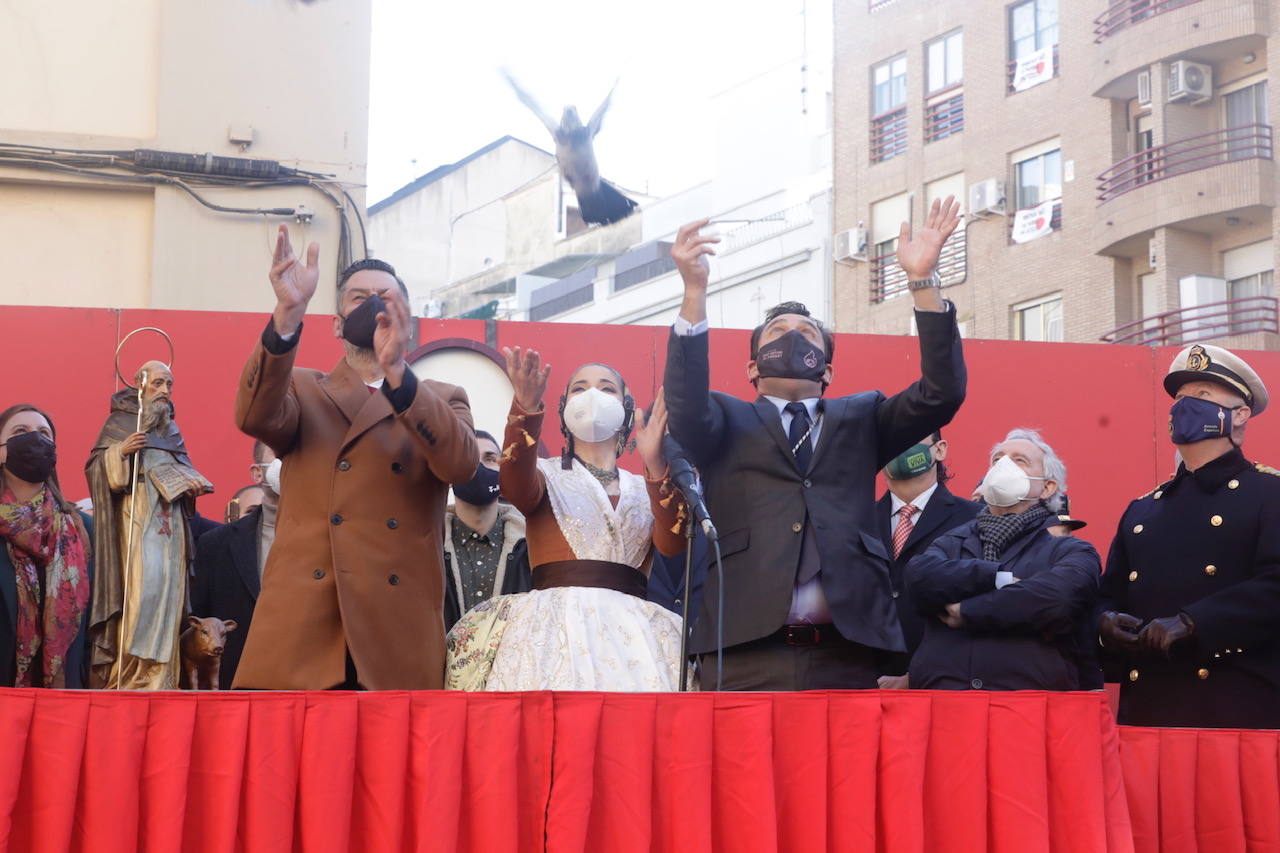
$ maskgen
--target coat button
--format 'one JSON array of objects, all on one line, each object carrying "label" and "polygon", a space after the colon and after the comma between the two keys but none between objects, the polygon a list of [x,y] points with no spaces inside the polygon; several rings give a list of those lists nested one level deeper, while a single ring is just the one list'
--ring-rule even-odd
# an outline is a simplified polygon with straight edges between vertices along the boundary
[{"label": "coat button", "polygon": [[1228,489],[1234,490],[1238,488],[1240,484],[1237,479],[1233,479],[1227,483]]},{"label": "coat button", "polygon": [[388,583],[393,586],[398,585],[399,581],[398,575],[392,573],[388,578]]},{"label": "coat button", "polygon": [[332,515],[330,520],[333,525],[339,525],[343,523],[343,517],[339,514]]},{"label": "coat button", "polygon": [[674,605],[677,609],[678,608],[682,607],[682,600],[680,599],[675,599],[674,601]]},{"label": "coat button", "polygon": [[979,678],[973,678],[971,681],[971,687],[974,689],[983,689],[983,681]]},{"label": "coat button", "polygon": [[1163,490],[1158,490],[1154,492],[1153,498],[1157,500],[1161,498],[1163,494]]},{"label": "coat button", "polygon": [[516,557],[515,553],[509,553],[507,556],[508,561],[512,561]]},{"label": "coat button", "polygon": [[899,598],[900,594],[899,590],[894,590],[892,593],[892,597],[895,599]]},{"label": "coat button", "polygon": [[398,522],[396,518],[391,518],[387,520],[386,524],[389,529],[396,529],[398,526]]},{"label": "coat button", "polygon": [[1139,534],[1143,532],[1144,528],[1143,524],[1138,524],[1133,527],[1132,532],[1135,534]]},{"label": "coat button", "polygon": [[317,569],[312,572],[313,578],[318,580],[323,578],[325,575],[325,571]]},{"label": "coat button", "polygon": [[393,473],[401,473],[403,469],[402,463],[397,462],[393,462],[391,465],[391,469]]},{"label": "coat button", "polygon": [[1217,573],[1217,569],[1215,565],[1210,564],[1210,565],[1205,566],[1204,570],[1205,574],[1209,576],[1213,576]]},{"label": "coat button", "polygon": [[1219,515],[1213,515],[1210,520],[1211,525],[1216,527],[1221,526],[1223,522],[1223,518]]},{"label": "coat button", "polygon": [[1138,578],[1138,572],[1135,570],[1129,573],[1128,578],[1129,581],[1132,582],[1136,581]]},{"label": "coat button", "polygon": [[1197,675],[1202,681],[1208,678],[1210,673],[1207,668],[1201,668],[1197,670]]},{"label": "coat button", "polygon": [[812,484],[811,480],[807,479],[806,478],[803,482],[803,486],[806,488],[811,488]]},{"label": "coat button", "polygon": [[349,462],[344,459],[339,462],[337,466],[339,470],[344,472],[349,470],[351,466]]},{"label": "coat button", "polygon": [[795,522],[791,527],[792,531],[795,533],[800,533],[803,528],[803,524],[799,522]]},{"label": "coat button", "polygon": [[1129,672],[1128,677],[1131,682],[1136,682],[1139,677],[1139,671],[1136,669],[1131,669]]}]

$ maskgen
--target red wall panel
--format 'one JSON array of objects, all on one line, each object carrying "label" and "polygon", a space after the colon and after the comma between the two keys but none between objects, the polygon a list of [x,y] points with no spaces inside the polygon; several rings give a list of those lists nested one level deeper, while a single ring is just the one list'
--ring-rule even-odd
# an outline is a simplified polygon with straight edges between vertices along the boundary
[{"label": "red wall panel", "polygon": [[[967,403],[948,430],[955,491],[966,494],[982,476],[990,447],[1014,426],[1038,428],[1066,462],[1074,515],[1091,522],[1081,535],[1104,550],[1127,501],[1150,490],[1172,470],[1173,454],[1165,426],[1170,402],[1159,382],[1177,349],[1083,344],[1046,344],[973,340],[964,342],[970,382]],[[177,346],[175,398],[179,421],[195,462],[218,489],[200,502],[203,514],[220,519],[225,500],[248,479],[251,441],[234,429],[232,409],[238,375],[266,320],[264,315],[239,313],[9,307],[0,318],[0,335],[10,352],[1,405],[31,401],[49,410],[59,428],[60,476],[70,498],[87,495],[82,467],[117,385],[112,374],[112,356],[118,339],[137,326],[156,325],[171,333]],[[650,406],[662,379],[668,330],[662,327],[503,322],[491,329],[497,346],[534,346],[554,368],[545,403],[553,409],[572,369],[587,361],[605,361],[621,370],[642,408]],[[911,337],[839,335],[832,395],[870,389],[896,393],[918,377],[918,342]],[[745,376],[750,333],[740,330],[712,330],[712,387],[744,398],[755,395]],[[328,316],[309,317],[298,364],[329,371],[342,355]],[[1280,416],[1269,411],[1250,426],[1246,454],[1257,461],[1279,462]],[[484,341],[489,330],[484,321],[424,320],[420,326],[422,342],[450,337]],[[121,361],[130,372],[142,358],[166,355],[158,340],[149,336],[129,343]],[[1264,379],[1280,376],[1280,352],[1250,352],[1246,356]],[[544,437],[551,453],[560,450],[558,427],[553,418]],[[634,471],[639,463],[632,455],[625,462]]]}]

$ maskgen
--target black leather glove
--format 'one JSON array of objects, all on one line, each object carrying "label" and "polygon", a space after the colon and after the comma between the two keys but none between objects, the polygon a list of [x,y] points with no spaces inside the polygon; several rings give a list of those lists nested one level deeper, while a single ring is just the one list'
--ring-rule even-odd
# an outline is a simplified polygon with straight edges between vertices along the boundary
[{"label": "black leather glove", "polygon": [[1099,640],[1106,649],[1115,652],[1132,652],[1138,649],[1139,630],[1142,626],[1142,620],[1129,614],[1113,611],[1106,611],[1101,614],[1099,622]]},{"label": "black leather glove", "polygon": [[1138,637],[1138,641],[1143,650],[1149,653],[1170,657],[1176,645],[1192,638],[1196,631],[1194,623],[1186,613],[1180,613],[1174,616],[1153,619],[1143,628]]}]

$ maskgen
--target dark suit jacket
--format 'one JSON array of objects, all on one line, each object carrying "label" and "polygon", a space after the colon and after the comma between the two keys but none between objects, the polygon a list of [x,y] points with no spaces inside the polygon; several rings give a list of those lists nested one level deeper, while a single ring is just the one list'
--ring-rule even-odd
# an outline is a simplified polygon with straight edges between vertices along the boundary
[{"label": "dark suit jacket", "polygon": [[[647,585],[647,600],[679,614],[683,614],[685,595],[685,566],[686,556],[684,552],[668,557],[663,555],[655,549],[652,566]],[[709,566],[710,556],[710,547],[705,535],[698,528],[693,543],[693,560],[689,611],[691,624],[696,620],[701,597],[701,592]]]},{"label": "dark suit jacket", "polygon": [[219,526],[202,536],[197,542],[193,581],[191,589],[191,608],[193,615],[237,621],[237,629],[227,634],[219,675],[219,689],[229,690],[245,644],[260,588],[258,553],[258,531],[261,508],[256,508],[233,523]]},{"label": "dark suit jacket", "polygon": [[877,502],[876,507],[880,536],[888,555],[894,597],[907,648],[907,655],[891,655],[885,662],[886,673],[901,674],[908,671],[910,657],[918,647],[924,631],[924,621],[916,611],[905,583],[904,568],[912,558],[923,552],[941,535],[972,520],[981,508],[976,502],[960,498],[951,493],[944,483],[939,483],[924,509],[915,520],[915,525],[900,555],[895,559],[892,554],[892,542],[896,519],[891,518],[892,506],[891,494],[887,491]]},{"label": "dark suit jacket", "polygon": [[[15,569],[10,559],[7,547],[0,540],[0,622],[0,686],[12,688],[16,675],[16,647],[17,595]],[[81,631],[68,649],[65,660],[66,684],[67,689],[85,689],[88,682],[88,627],[91,610],[87,607],[82,622]],[[90,516],[80,513],[88,534],[86,547],[91,548],[94,538],[93,520]],[[91,554],[87,568],[91,590],[94,576],[94,562]]]},{"label": "dark suit jacket", "polygon": [[[963,401],[967,380],[953,306],[945,312],[916,312],[923,378],[891,398],[875,391],[826,400],[820,435],[807,471],[799,471],[774,404],[763,398],[750,402],[709,390],[708,334],[681,336],[671,333],[664,381],[671,431],[701,470],[709,509],[719,529],[725,581],[724,644],[729,647],[767,636],[783,625],[790,607],[806,524],[812,523],[822,565],[822,584],[836,627],[845,638],[879,650],[906,651],[894,604],[886,554],[874,517],[876,472],[898,453],[949,422]],[[709,572],[690,649],[694,654],[713,651],[717,631],[716,608],[719,575]]]},{"label": "dark suit jacket", "polygon": [[[975,520],[944,534],[906,567],[906,580],[918,611],[925,620],[925,635],[910,664],[912,689],[1075,690],[1082,686],[1077,641],[1080,624],[1090,622],[1101,576],[1100,558],[1091,544],[1073,537],[1054,537],[1046,530],[1058,521],[1052,515],[1037,529],[1012,542],[998,562],[985,560]],[[959,602],[964,624],[952,629],[935,617],[950,603]],[[996,571],[1010,571],[1019,581],[996,590]]]}]

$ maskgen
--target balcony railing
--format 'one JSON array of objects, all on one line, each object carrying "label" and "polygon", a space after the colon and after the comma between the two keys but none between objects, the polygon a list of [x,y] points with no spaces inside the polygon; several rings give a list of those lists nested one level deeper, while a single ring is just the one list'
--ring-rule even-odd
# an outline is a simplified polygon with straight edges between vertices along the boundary
[{"label": "balcony railing", "polygon": [[1272,130],[1270,126],[1259,124],[1211,132],[1144,150],[1120,161],[1098,176],[1097,199],[1101,205],[1144,184],[1207,168],[1230,161],[1254,158],[1273,159]]},{"label": "balcony railing", "polygon": [[958,92],[950,96],[925,104],[925,125],[924,134],[926,143],[933,142],[963,131],[964,127],[964,105],[963,92]]},{"label": "balcony railing", "polygon": [[[1007,74],[1006,78],[1007,92],[1011,94],[1015,92],[1014,83],[1017,67],[1019,60],[1014,59],[1007,63]],[[1053,77],[1058,77],[1060,72],[1059,49],[1059,45],[1055,44],[1053,47]]]},{"label": "balcony railing", "polygon": [[872,163],[882,162],[906,151],[907,147],[907,112],[905,105],[872,118],[870,138],[870,158]]},{"label": "balcony railing", "polygon": [[[897,260],[895,250],[886,254],[869,259],[871,274],[871,303],[878,303],[906,292],[909,279]],[[959,228],[942,248],[937,269],[943,288],[963,283],[967,276],[967,236],[964,228]]]},{"label": "balcony railing", "polygon": [[1094,20],[1095,43],[1100,43],[1109,37],[1129,27],[1166,12],[1198,2],[1200,0],[1113,0],[1108,9]]},{"label": "balcony railing", "polygon": [[1250,296],[1171,311],[1128,323],[1103,335],[1101,340],[1109,343],[1154,345],[1177,344],[1194,341],[1209,340],[1250,333],[1280,333],[1280,315],[1277,298],[1269,296]]}]

